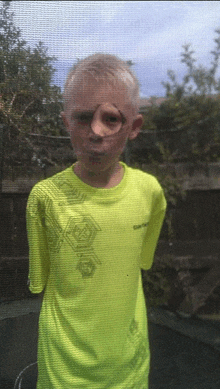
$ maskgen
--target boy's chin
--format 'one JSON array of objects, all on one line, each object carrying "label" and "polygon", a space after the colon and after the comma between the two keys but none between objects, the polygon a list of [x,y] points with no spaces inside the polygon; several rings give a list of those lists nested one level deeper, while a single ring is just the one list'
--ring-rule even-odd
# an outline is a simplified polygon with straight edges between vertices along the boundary
[{"label": "boy's chin", "polygon": [[79,161],[80,164],[84,171],[85,170],[89,173],[97,173],[106,171],[112,167],[113,167],[113,165],[117,164],[117,162],[113,163],[110,162],[110,163],[99,158],[90,158],[89,160],[85,161]]}]

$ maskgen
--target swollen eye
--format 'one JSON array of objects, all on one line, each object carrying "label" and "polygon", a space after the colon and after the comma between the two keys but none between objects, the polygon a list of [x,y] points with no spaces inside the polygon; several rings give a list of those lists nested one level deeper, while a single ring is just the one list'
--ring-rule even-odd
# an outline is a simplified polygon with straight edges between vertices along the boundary
[{"label": "swollen eye", "polygon": [[94,114],[92,124],[91,122],[91,127],[94,133],[101,136],[109,136],[117,133],[120,131],[122,124],[122,118],[120,112],[116,107],[109,103],[103,103],[97,108]]},{"label": "swollen eye", "polygon": [[107,123],[114,124],[118,123],[120,121],[118,117],[112,116],[107,116],[103,118]]},{"label": "swollen eye", "polygon": [[92,115],[86,114],[81,114],[83,115],[79,115],[77,118],[79,122],[88,122],[92,119]]}]

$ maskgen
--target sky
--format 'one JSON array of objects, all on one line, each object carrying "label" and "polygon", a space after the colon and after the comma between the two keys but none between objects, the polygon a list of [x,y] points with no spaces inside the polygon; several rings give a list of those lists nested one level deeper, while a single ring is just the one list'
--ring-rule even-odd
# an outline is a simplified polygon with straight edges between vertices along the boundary
[{"label": "sky", "polygon": [[165,89],[160,83],[167,80],[167,69],[174,70],[180,80],[184,73],[186,68],[181,62],[182,45],[190,43],[195,53],[195,57],[201,65],[209,67],[212,59],[210,52],[215,47],[214,40],[216,36],[215,29],[220,28],[220,1],[214,1],[66,1],[19,1],[11,1],[11,9],[14,13],[14,24],[21,29],[22,36],[32,48],[41,40],[48,48],[48,55],[57,57],[54,67],[58,69],[54,78],[54,83],[62,88],[69,69],[77,60],[97,52],[107,53],[116,55],[125,60],[131,60],[135,63],[132,67],[140,82],[141,96],[165,96]]}]

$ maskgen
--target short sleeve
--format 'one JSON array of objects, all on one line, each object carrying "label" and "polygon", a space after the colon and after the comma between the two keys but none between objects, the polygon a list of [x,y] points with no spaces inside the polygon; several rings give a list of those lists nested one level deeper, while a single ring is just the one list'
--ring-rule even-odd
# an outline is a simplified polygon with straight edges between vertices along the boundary
[{"label": "short sleeve", "polygon": [[147,271],[151,267],[153,262],[155,251],[158,242],[166,211],[166,200],[162,189],[160,186],[159,194],[157,190],[157,194],[153,203],[153,207],[150,218],[142,248],[141,257],[141,268]]},{"label": "short sleeve", "polygon": [[27,204],[26,215],[27,232],[29,249],[29,273],[28,278],[29,284],[29,288],[32,293],[41,293],[45,287],[47,280],[49,269],[49,254],[46,235],[45,225],[44,202],[44,198],[43,191],[39,189],[37,184],[32,190],[29,196]]}]

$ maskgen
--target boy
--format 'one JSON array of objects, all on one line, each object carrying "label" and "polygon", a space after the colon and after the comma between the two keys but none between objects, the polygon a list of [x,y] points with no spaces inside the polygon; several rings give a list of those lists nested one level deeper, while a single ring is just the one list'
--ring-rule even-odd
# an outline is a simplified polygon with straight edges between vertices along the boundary
[{"label": "boy", "polygon": [[154,177],[137,169],[132,169],[119,160],[128,139],[136,139],[142,124],[142,116],[138,114],[139,98],[139,90],[137,80],[125,63],[116,57],[102,54],[95,54],[78,63],[70,73],[65,84],[63,120],[70,134],[71,141],[77,157],[77,162],[62,172],[40,182],[33,188],[29,197],[27,209],[27,224],[30,254],[29,280],[31,293],[44,293],[39,322],[38,361],[38,389],[146,389],[148,385],[149,363],[149,351],[145,300],[142,286],[141,269],[150,269],[165,212],[166,204],[162,189]]}]

